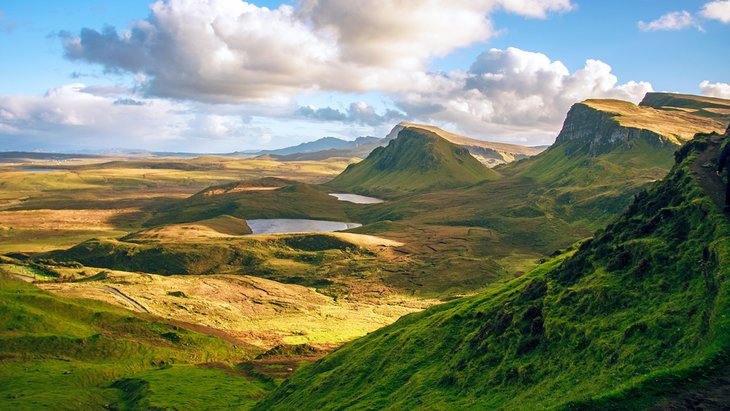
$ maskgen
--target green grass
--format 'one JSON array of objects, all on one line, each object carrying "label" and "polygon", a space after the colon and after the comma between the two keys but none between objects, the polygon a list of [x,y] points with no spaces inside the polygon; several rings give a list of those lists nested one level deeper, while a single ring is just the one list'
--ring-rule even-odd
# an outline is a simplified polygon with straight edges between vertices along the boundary
[{"label": "green grass", "polygon": [[730,352],[730,321],[725,314],[730,311],[730,225],[716,205],[704,193],[688,169],[694,156],[691,149],[684,149],[679,163],[665,180],[642,192],[623,215],[581,245],[575,254],[565,253],[537,268],[529,274],[486,293],[445,304],[401,318],[396,323],[346,345],[325,358],[300,370],[259,405],[257,409],[549,409],[567,407],[591,409],[645,409],[687,382],[684,377],[707,375],[722,365]]},{"label": "green grass", "polygon": [[112,386],[121,391],[122,404],[130,409],[169,409],[202,410],[218,409],[222,410],[239,409],[248,410],[269,391],[273,388],[273,383],[235,374],[232,369],[207,368],[185,365],[174,366],[140,372],[115,382]]},{"label": "green grass", "polygon": [[415,193],[447,188],[468,186],[482,181],[499,179],[499,174],[487,168],[469,154],[467,149],[456,145],[427,130],[407,127],[400,132],[398,137],[387,146],[377,148],[362,162],[351,165],[327,185],[345,191],[389,198]]},{"label": "green grass", "polygon": [[[123,392],[112,387],[114,382],[127,377],[142,375],[149,371],[173,364],[172,371],[154,374],[155,389],[163,392],[166,386],[179,390],[182,383],[203,377],[208,382],[217,374],[228,390],[220,391],[216,400],[209,403],[212,408],[226,409],[229,405],[256,400],[269,385],[242,377],[236,377],[238,384],[222,370],[202,370],[177,365],[217,362],[234,364],[252,358],[261,351],[241,344],[236,346],[212,336],[197,333],[148,318],[140,317],[126,310],[93,300],[61,298],[43,291],[32,285],[0,273],[0,409],[36,409],[40,408],[67,409],[100,408],[107,404],[124,404]],[[156,403],[164,404],[170,397],[159,396]]]},{"label": "green grass", "polygon": [[0,269],[12,274],[16,274],[21,276],[28,277],[38,280],[45,281],[53,280],[57,278],[57,276],[50,275],[47,271],[32,266],[16,264],[0,264]]}]

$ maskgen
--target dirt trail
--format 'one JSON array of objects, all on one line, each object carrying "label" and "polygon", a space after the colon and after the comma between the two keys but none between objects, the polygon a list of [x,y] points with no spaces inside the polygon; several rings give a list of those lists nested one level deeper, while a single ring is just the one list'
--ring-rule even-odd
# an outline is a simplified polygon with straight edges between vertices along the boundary
[{"label": "dirt trail", "polygon": [[717,163],[720,153],[720,145],[723,138],[714,138],[708,142],[707,147],[696,159],[689,167],[697,177],[700,185],[711,199],[721,208],[724,206],[725,185],[721,178],[716,175]]},{"label": "dirt trail", "polygon": [[149,313],[149,311],[143,306],[130,297],[126,295],[117,289],[106,285],[103,289],[123,299],[133,306],[136,309],[140,312]]},{"label": "dirt trail", "polygon": [[709,379],[706,383],[696,387],[686,389],[669,396],[652,408],[655,411],[674,411],[695,410],[699,411],[722,410],[726,410],[730,409],[730,366],[726,365],[714,378]]},{"label": "dirt trail", "polygon": [[32,283],[36,280],[34,277],[21,274],[12,274],[12,276],[18,279],[22,280],[26,282]]}]

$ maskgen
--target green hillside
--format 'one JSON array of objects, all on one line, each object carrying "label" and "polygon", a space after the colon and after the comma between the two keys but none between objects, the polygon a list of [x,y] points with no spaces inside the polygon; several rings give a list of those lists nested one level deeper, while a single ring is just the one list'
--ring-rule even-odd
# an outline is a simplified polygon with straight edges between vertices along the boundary
[{"label": "green hillside", "polygon": [[194,222],[227,216],[243,219],[282,218],[309,218],[327,220],[348,221],[348,210],[357,208],[350,203],[339,201],[328,193],[332,191],[322,186],[275,178],[263,178],[213,186],[185,199],[171,202],[163,206],[155,208],[146,222],[146,226]]},{"label": "green hillside", "polygon": [[730,225],[716,203],[705,193],[695,173],[711,173],[694,163],[701,150],[718,148],[705,137],[686,146],[677,156],[679,162],[665,179],[639,194],[623,215],[576,249],[550,260],[528,274],[495,289],[405,317],[394,324],[348,344],[313,365],[303,368],[259,405],[257,409],[517,409],[644,409],[683,390],[726,383],[718,375],[727,372],[730,340]]},{"label": "green hillside", "polygon": [[498,179],[500,175],[484,166],[469,153],[468,149],[456,145],[427,130],[407,127],[387,146],[377,148],[362,162],[351,165],[327,185],[338,189],[356,193],[387,197],[395,197],[406,194],[471,185],[482,181]]},{"label": "green hillside", "polygon": [[[182,409],[248,407],[272,387],[269,382],[233,372],[235,364],[252,358],[261,351],[241,343],[233,344],[215,337],[194,332],[94,300],[62,298],[41,290],[35,286],[14,278],[0,270],[0,409],[13,410],[54,409],[149,409],[157,407]],[[210,363],[217,363],[218,367],[209,367]]]}]

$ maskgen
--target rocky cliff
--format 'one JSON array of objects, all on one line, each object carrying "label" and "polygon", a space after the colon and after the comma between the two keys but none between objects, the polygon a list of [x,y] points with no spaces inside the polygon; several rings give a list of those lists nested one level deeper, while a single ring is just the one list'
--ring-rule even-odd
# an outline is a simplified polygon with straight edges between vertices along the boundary
[{"label": "rocky cliff", "polygon": [[[567,114],[563,127],[555,142],[555,146],[570,142],[584,142],[580,146],[592,156],[597,156],[608,152],[621,145],[637,143],[642,140],[658,147],[663,147],[669,144],[678,146],[690,140],[698,133],[723,132],[730,118],[730,110],[725,115],[717,102],[726,101],[730,107],[730,101],[720,99],[688,98],[681,98],[663,93],[651,93],[641,107],[625,101],[607,99],[603,100],[594,99],[575,104]],[[671,103],[671,106],[664,106],[663,103]],[[713,112],[713,116],[706,115]]]}]

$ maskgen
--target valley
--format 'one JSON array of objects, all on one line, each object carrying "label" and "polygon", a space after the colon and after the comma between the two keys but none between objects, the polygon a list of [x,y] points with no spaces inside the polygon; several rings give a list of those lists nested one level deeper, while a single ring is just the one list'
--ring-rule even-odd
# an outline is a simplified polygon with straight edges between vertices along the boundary
[{"label": "valley", "polygon": [[[650,92],[639,105],[617,100],[587,100],[572,107],[554,144],[547,149],[481,142],[428,125],[400,122],[385,139],[367,139],[352,147],[326,140],[277,152],[188,158],[118,155],[56,159],[6,156],[0,166],[0,261],[4,331],[0,332],[0,395],[9,406],[66,404],[70,408],[106,405],[134,409],[169,406],[168,390],[184,390],[187,409],[212,401],[222,408],[296,409],[364,409],[443,408],[456,403],[460,408],[609,407],[641,408],[668,397],[661,388],[641,391],[653,381],[676,381],[725,366],[727,332],[722,315],[726,309],[728,224],[716,203],[720,183],[701,170],[719,151],[718,145],[730,122],[730,100]],[[36,394],[45,373],[67,375],[71,389]],[[217,399],[196,392],[198,383],[225,386]],[[26,378],[22,389],[10,382],[17,373]],[[75,403],[68,401],[84,389],[92,389]]]}]

